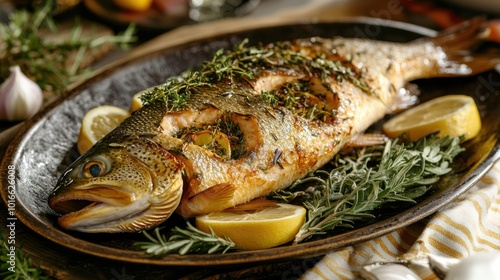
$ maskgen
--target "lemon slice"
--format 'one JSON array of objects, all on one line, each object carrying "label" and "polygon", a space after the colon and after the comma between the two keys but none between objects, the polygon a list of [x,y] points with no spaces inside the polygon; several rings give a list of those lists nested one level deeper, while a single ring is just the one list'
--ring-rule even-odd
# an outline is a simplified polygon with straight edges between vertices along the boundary
[{"label": "lemon slice", "polygon": [[254,250],[270,248],[292,241],[303,224],[305,220],[306,211],[304,207],[288,204],[277,204],[277,207],[270,207],[255,211],[233,210],[228,210],[204,215],[196,217],[196,225],[198,229],[209,233],[211,228],[217,236],[230,238],[235,243],[235,247],[245,250]]},{"label": "lemon slice", "polygon": [[131,114],[126,110],[115,106],[103,105],[89,110],[85,115],[83,119],[78,138],[77,148],[81,155],[86,152],[93,145],[121,123],[125,119]]},{"label": "lemon slice", "polygon": [[138,93],[133,96],[132,101],[130,104],[129,112],[133,112],[143,107],[143,103],[140,98],[140,96],[145,92],[143,91]]},{"label": "lemon slice", "polygon": [[148,10],[149,8],[152,4],[153,0],[113,0],[114,3],[118,6],[123,9],[132,11],[141,12]]},{"label": "lemon slice", "polygon": [[474,100],[470,96],[462,95],[448,95],[436,98],[409,109],[401,113],[384,123],[383,130],[386,135],[393,138],[398,136],[403,133],[406,133],[410,141],[414,141],[432,133],[439,132],[438,136],[442,137],[446,136],[455,137],[465,135],[464,141],[475,137],[481,129],[481,120],[479,112]]}]

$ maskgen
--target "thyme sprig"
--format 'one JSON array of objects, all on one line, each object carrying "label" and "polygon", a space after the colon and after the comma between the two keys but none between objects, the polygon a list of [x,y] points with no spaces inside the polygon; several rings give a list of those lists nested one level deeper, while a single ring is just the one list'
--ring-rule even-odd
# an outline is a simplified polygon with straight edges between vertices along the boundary
[{"label": "thyme sprig", "polygon": [[227,81],[228,83],[243,82],[255,79],[257,73],[264,69],[294,71],[298,73],[306,73],[320,78],[325,86],[330,89],[326,80],[330,77],[335,77],[338,81],[346,80],[351,82],[356,86],[367,92],[372,92],[368,85],[360,77],[360,72],[353,68],[348,60],[331,60],[323,53],[309,55],[296,50],[291,42],[280,42],[266,46],[247,46],[249,39],[245,39],[231,51],[220,49],[216,52],[211,60],[205,62],[195,71],[189,70],[184,72],[178,77],[169,78],[164,84],[141,95],[141,101],[146,104],[162,99],[167,102],[167,106],[171,109],[181,109],[185,105],[184,101],[180,103],[171,102],[179,99],[186,100],[200,87],[211,86],[218,81]]},{"label": "thyme sprig", "polygon": [[[6,280],[22,279],[45,280],[51,279],[51,277],[47,275],[38,267],[33,264],[31,258],[30,258],[22,252],[20,248],[16,247],[14,251],[14,255],[13,260],[10,255],[12,252],[10,247],[14,245],[8,243],[4,234],[2,231],[0,234],[0,262],[0,278]],[[11,265],[11,261],[14,265]]]},{"label": "thyme sprig", "polygon": [[23,73],[38,84],[44,92],[50,92],[58,95],[65,91],[68,85],[91,74],[93,69],[84,69],[80,66],[92,50],[103,45],[112,44],[125,48],[136,39],[133,35],[135,31],[134,25],[130,25],[124,32],[115,36],[104,36],[84,38],[81,35],[83,28],[79,21],[75,20],[75,25],[68,39],[58,42],[47,39],[47,32],[57,33],[57,25],[51,15],[54,6],[52,1],[45,1],[43,6],[38,6],[32,13],[25,10],[18,10],[9,15],[9,24],[0,24],[0,66],[0,83],[9,76],[9,66],[19,65]]},{"label": "thyme sprig", "polygon": [[342,227],[352,228],[355,222],[375,218],[372,210],[398,202],[415,203],[415,199],[426,193],[432,185],[438,181],[441,176],[451,171],[450,163],[463,149],[460,145],[461,138],[439,138],[435,136],[429,136],[414,143],[400,144],[397,140],[388,142],[385,146],[375,146],[363,148],[348,156],[337,156],[332,162],[334,168],[330,171],[320,170],[296,182],[286,190],[276,193],[274,197],[287,202],[299,199],[308,210],[307,220],[295,238],[294,243],[299,243],[310,238],[315,235],[325,234],[335,228]]},{"label": "thyme sprig", "polygon": [[206,253],[210,254],[215,253],[224,253],[233,248],[235,245],[231,240],[219,237],[212,232],[210,234],[199,230],[188,222],[185,229],[176,227],[171,230],[169,237],[161,233],[159,227],[155,228],[154,233],[154,237],[144,230],[143,233],[149,241],[140,242],[136,242],[135,246],[149,254],[156,256],[173,253],[177,253],[182,255],[190,253]]}]

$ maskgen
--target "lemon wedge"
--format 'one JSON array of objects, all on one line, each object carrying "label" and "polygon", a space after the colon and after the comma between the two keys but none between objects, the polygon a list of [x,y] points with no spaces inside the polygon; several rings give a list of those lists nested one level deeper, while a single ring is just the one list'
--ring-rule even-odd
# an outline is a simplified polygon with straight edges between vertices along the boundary
[{"label": "lemon wedge", "polygon": [[437,132],[440,137],[448,136],[453,137],[464,135],[465,137],[464,141],[468,140],[476,136],[481,129],[481,118],[477,107],[472,97],[464,95],[448,95],[436,98],[409,109],[395,116],[383,124],[383,130],[386,135],[393,138],[398,136],[403,133],[406,133],[410,141],[414,141],[429,134]]},{"label": "lemon wedge", "polygon": [[275,247],[286,243],[292,241],[303,224],[305,220],[306,211],[305,207],[288,204],[276,204],[278,207],[269,207],[254,211],[242,210],[228,210],[204,215],[196,217],[196,227],[205,232],[209,233],[211,228],[217,236],[230,238],[235,243],[235,247],[245,250],[255,250]]},{"label": "lemon wedge", "polygon": [[139,12],[143,12],[149,9],[152,4],[153,0],[113,0],[114,3],[119,7],[126,10],[134,11]]},{"label": "lemon wedge", "polygon": [[143,107],[143,103],[140,98],[140,97],[144,92],[145,91],[141,91],[133,96],[132,101],[131,100],[129,111],[132,112],[133,112]]},{"label": "lemon wedge", "polygon": [[104,105],[102,106],[96,107],[88,111],[83,118],[77,142],[77,148],[80,154],[84,153],[93,145],[121,123],[121,122],[131,115],[127,110],[114,106]]}]

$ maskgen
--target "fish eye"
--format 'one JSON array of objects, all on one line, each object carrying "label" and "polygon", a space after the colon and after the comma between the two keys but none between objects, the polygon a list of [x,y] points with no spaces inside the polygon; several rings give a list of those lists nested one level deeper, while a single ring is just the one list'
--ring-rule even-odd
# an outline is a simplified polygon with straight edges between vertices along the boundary
[{"label": "fish eye", "polygon": [[86,178],[90,178],[97,177],[101,175],[105,172],[105,167],[104,163],[97,161],[92,161],[85,163],[85,165],[83,167],[83,174]]}]

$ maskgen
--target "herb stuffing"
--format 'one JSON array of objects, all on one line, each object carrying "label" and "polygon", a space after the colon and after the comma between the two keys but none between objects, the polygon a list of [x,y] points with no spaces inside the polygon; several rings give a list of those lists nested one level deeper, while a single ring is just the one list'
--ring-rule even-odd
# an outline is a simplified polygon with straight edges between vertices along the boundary
[{"label": "herb stuffing", "polygon": [[[271,199],[281,202],[300,204],[306,207],[308,213],[305,223],[295,238],[295,244],[309,240],[314,236],[328,234],[340,228],[352,228],[374,220],[376,216],[372,213],[378,209],[413,204],[436,184],[444,174],[451,172],[451,164],[457,155],[465,149],[460,146],[461,137],[447,137],[441,138],[431,135],[412,143],[407,143],[401,139],[395,139],[386,144],[354,149],[347,155],[337,155],[330,163],[331,168],[326,167],[298,180],[288,188],[270,195]],[[227,239],[201,233],[188,223],[185,232],[177,227],[170,233],[170,238],[163,236],[155,229],[156,238],[143,231],[149,241],[136,243],[139,249],[154,255],[173,253],[185,254],[191,252],[202,253],[225,252],[233,248]],[[210,241],[206,245],[203,240]]]},{"label": "herb stuffing", "polygon": [[174,136],[175,137],[183,140],[189,143],[194,142],[194,143],[207,149],[224,158],[237,159],[244,155],[246,151],[244,145],[245,143],[243,133],[238,125],[231,121],[227,115],[212,124],[197,127],[195,126],[187,127],[179,130]]}]

